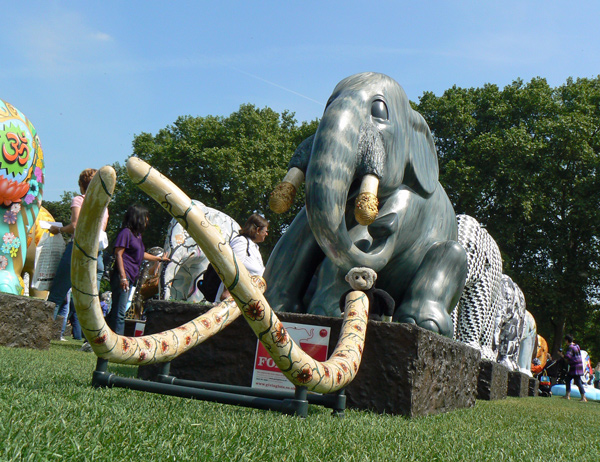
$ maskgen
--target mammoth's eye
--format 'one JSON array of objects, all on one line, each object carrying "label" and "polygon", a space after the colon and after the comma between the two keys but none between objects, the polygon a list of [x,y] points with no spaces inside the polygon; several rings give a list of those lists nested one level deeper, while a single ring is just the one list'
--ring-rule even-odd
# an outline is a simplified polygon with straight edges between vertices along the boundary
[{"label": "mammoth's eye", "polygon": [[371,109],[371,114],[373,117],[385,120],[388,120],[389,116],[388,115],[388,111],[386,103],[382,100],[377,100],[373,101]]}]

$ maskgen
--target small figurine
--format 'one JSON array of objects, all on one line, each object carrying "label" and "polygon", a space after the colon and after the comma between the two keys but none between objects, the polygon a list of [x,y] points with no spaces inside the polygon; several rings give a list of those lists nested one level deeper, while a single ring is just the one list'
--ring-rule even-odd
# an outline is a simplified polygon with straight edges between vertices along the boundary
[{"label": "small figurine", "polygon": [[387,322],[391,322],[395,307],[395,300],[385,291],[374,287],[377,277],[377,273],[372,269],[365,267],[355,267],[350,270],[345,277],[345,280],[353,287],[342,295],[339,302],[341,311],[344,312],[346,295],[352,291],[361,291],[366,294],[369,302],[369,319]]}]

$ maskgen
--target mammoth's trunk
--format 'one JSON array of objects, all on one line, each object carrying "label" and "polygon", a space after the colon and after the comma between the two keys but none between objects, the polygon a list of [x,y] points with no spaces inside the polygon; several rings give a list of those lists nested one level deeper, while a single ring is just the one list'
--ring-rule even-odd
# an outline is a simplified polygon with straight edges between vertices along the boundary
[{"label": "mammoth's trunk", "polygon": [[[306,207],[309,223],[319,245],[330,259],[339,267],[346,271],[355,266],[366,266],[378,272],[385,264],[380,257],[362,251],[355,246],[348,232],[345,216],[347,209],[348,197],[352,183],[357,178],[368,185],[368,192],[375,200],[374,212],[371,204],[363,222],[357,209],[356,214],[359,223],[366,225],[371,224],[377,214],[377,187],[384,156],[383,145],[378,134],[375,138],[377,146],[375,150],[380,154],[381,162],[374,162],[381,167],[377,168],[363,158],[364,149],[359,147],[363,142],[365,132],[363,120],[358,114],[342,104],[328,108],[316,134],[306,178]],[[375,156],[368,156],[371,160]]]}]

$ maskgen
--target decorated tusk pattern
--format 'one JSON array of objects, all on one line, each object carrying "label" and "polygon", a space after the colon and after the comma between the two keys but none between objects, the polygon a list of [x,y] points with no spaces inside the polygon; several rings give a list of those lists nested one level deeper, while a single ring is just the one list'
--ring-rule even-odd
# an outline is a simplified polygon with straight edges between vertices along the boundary
[{"label": "decorated tusk pattern", "polygon": [[169,180],[142,160],[132,157],[127,162],[127,169],[130,177],[137,185],[159,203],[184,226],[216,268],[250,326],[280,369],[292,383],[306,387],[312,391],[323,393],[333,392],[347,386],[355,376],[361,363],[368,317],[368,300],[364,293],[357,291],[350,292],[346,298],[345,316],[337,346],[329,359],[324,362],[316,361],[307,354],[293,341],[256,285],[251,284],[249,275],[244,266],[238,263],[230,247],[220,234],[206,219],[200,208],[195,206],[187,196]]},{"label": "decorated tusk pattern", "polygon": [[[186,351],[198,345],[233,322],[241,314],[233,300],[228,300],[216,306],[203,315],[177,328],[159,333],[140,337],[128,337],[115,334],[107,325],[102,314],[97,291],[96,269],[101,218],[113,192],[117,176],[112,168],[107,166],[99,170],[88,187],[86,198],[82,206],[75,233],[71,272],[74,303],[84,333],[96,355],[109,361],[126,364],[148,364],[169,361]],[[261,286],[256,281],[257,290]]]},{"label": "decorated tusk pattern", "polygon": [[293,203],[298,190],[304,180],[304,173],[298,167],[292,167],[281,182],[276,187],[271,194],[269,202],[269,206],[272,211],[279,214],[284,213],[289,210]]},{"label": "decorated tusk pattern", "polygon": [[374,222],[378,214],[378,206],[379,204],[377,196],[378,190],[379,180],[377,176],[371,174],[367,174],[363,178],[359,192],[355,204],[355,217],[358,223],[361,225],[367,226]]}]

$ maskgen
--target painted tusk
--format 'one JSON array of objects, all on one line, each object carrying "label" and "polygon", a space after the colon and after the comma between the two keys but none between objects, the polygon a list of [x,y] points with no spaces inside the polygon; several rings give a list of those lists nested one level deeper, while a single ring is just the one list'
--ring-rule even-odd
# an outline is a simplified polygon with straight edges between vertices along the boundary
[{"label": "painted tusk", "polygon": [[132,157],[127,160],[127,171],[132,180],[144,191],[163,206],[174,217],[179,221],[197,243],[214,266],[232,295],[246,320],[279,368],[288,379],[294,384],[307,387],[308,390],[321,393],[330,393],[345,387],[354,379],[361,362],[367,324],[369,306],[367,297],[363,292],[353,291],[346,296],[346,306],[343,323],[337,346],[329,359],[324,362],[316,361],[302,350],[291,338],[258,288],[250,283],[250,279],[246,268],[238,262],[226,240],[220,234],[206,219],[203,212],[176,186],[169,180],[142,160]]},{"label": "painted tusk", "polygon": [[[116,363],[131,364],[149,364],[169,361],[203,342],[226,327],[240,315],[240,311],[232,300],[225,301],[193,320],[179,327],[156,334],[139,337],[129,337],[118,335],[108,327],[103,317],[98,297],[96,276],[99,232],[101,228],[101,218],[114,190],[116,179],[115,170],[108,166],[100,169],[90,183],[80,213],[75,234],[72,258],[71,275],[74,302],[78,317],[85,336],[97,356]],[[265,285],[260,281],[254,281],[258,290]]]},{"label": "painted tusk", "polygon": [[378,214],[378,207],[379,203],[377,197],[379,179],[377,176],[370,174],[366,174],[363,179],[361,185],[355,204],[355,218],[360,225],[367,226],[374,222]]},{"label": "painted tusk", "polygon": [[289,210],[293,203],[297,192],[304,180],[304,175],[303,171],[296,167],[292,167],[287,173],[283,180],[275,188],[271,194],[269,202],[269,206],[272,211],[279,214],[283,213]]}]

